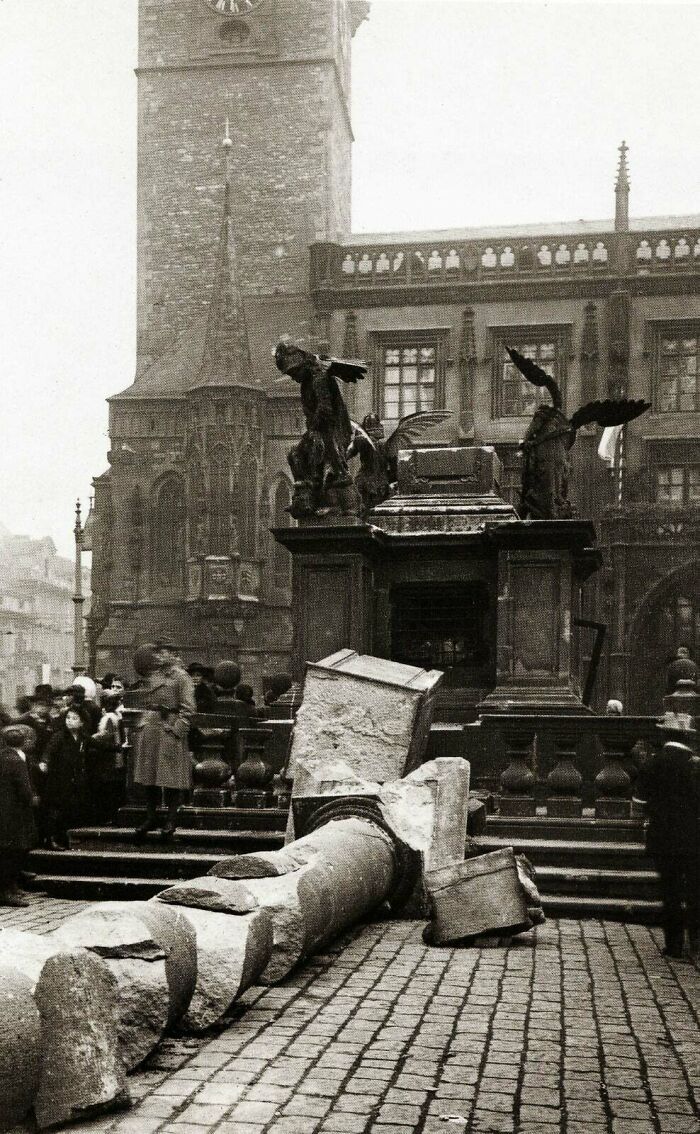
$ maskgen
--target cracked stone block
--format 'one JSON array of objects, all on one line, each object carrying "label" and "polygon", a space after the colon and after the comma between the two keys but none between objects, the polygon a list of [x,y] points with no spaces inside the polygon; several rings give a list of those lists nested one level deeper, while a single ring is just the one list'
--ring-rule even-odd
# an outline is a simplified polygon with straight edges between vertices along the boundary
[{"label": "cracked stone block", "polygon": [[459,757],[451,758],[442,757],[427,762],[400,781],[384,785],[380,793],[380,804],[383,816],[397,836],[410,846],[422,852],[425,871],[464,861],[468,819],[470,768],[469,762]]},{"label": "cracked stone block", "polygon": [[117,981],[102,958],[82,948],[71,948],[53,934],[42,935],[10,929],[0,932],[0,952],[4,964],[17,970],[27,978],[41,1019],[40,1073],[34,1111],[40,1128],[130,1105],[130,1101],[119,1035],[119,1007]]},{"label": "cracked stone block", "polygon": [[39,1085],[41,1044],[41,1028],[40,1015],[33,996],[33,981],[15,968],[2,965],[0,969],[0,1132],[8,1131],[25,1117],[33,1105]]},{"label": "cracked stone block", "polygon": [[381,782],[398,779],[421,762],[426,749],[432,716],[434,696],[442,679],[441,673],[342,650],[320,662],[307,665],[302,702],[296,717],[288,769],[289,776],[295,776],[297,758],[303,758],[307,766],[336,759],[344,762],[361,778]]},{"label": "cracked stone block", "polygon": [[267,911],[259,909],[247,914],[239,915],[187,907],[185,915],[195,930],[197,946],[197,982],[189,1008],[181,1022],[183,1028],[196,1032],[203,1032],[223,1017],[233,1003],[258,977],[268,962],[272,950],[273,938],[272,924]]},{"label": "cracked stone block", "polygon": [[78,949],[54,954],[44,965],[34,993],[35,1001],[41,1017],[42,1037],[41,1078],[35,1102],[35,1113],[38,1127],[42,1129],[89,1117],[130,1103],[121,1051],[116,1042],[119,1020],[118,992],[116,979],[99,957],[85,950]]},{"label": "cracked stone block", "polygon": [[252,912],[258,904],[254,897],[236,882],[225,878],[206,875],[174,885],[159,893],[155,900],[161,903],[226,913],[241,914]]},{"label": "cracked stone block", "polygon": [[103,913],[115,913],[120,919],[126,916],[142,921],[149,937],[165,955],[165,973],[169,990],[169,1008],[167,1026],[174,1024],[187,1010],[196,985],[197,965],[196,939],[193,927],[186,917],[174,907],[162,906],[154,899],[148,901],[102,902],[99,907]]},{"label": "cracked stone block", "polygon": [[129,912],[129,902],[122,909],[104,909],[102,905],[95,905],[68,919],[50,935],[68,946],[84,947],[100,956],[116,978],[119,996],[119,1036],[127,1069],[132,1070],[142,1062],[158,1043],[168,1022],[170,1007],[170,994],[165,964],[167,952],[155,939],[143,920]]},{"label": "cracked stone block", "polygon": [[512,848],[502,848],[496,851],[439,868],[425,874],[425,883],[433,906],[434,920],[430,928],[431,943],[442,944],[497,931],[518,932],[529,925],[524,892],[520,882]]}]

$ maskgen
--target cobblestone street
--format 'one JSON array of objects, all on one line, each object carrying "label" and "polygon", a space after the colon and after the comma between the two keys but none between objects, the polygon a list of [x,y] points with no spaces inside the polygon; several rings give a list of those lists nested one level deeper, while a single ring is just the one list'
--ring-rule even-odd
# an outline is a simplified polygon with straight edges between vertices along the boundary
[{"label": "cobblestone street", "polygon": [[[543,1131],[686,1134],[700,1131],[700,972],[691,964],[667,961],[660,953],[660,932],[640,926],[593,921],[552,921],[507,949],[427,949],[421,941],[422,922],[385,922],[368,925],[312,961],[278,987],[250,991],[236,1007],[230,1027],[204,1038],[169,1038],[130,1081],[136,1104],[132,1110],[79,1124],[75,1130],[125,1134],[361,1134],[460,1134],[464,1131],[530,1134]],[[0,925],[46,932],[85,904],[33,897],[29,910],[2,912]]]}]

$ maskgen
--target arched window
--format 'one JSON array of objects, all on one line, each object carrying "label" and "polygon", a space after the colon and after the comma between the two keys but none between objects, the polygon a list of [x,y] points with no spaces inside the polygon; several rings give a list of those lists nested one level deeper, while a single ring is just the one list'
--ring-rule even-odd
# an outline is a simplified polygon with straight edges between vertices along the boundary
[{"label": "arched window", "polygon": [[239,525],[240,551],[242,556],[251,558],[255,557],[257,548],[257,479],[258,473],[256,460],[252,449],[249,445],[244,451],[240,460],[239,471],[240,498]]},{"label": "arched window", "polygon": [[185,503],[183,482],[180,476],[173,474],[164,478],[156,487],[152,501],[151,518],[151,580],[154,587],[171,589],[181,587],[183,582],[184,554]]},{"label": "arched window", "polygon": [[[285,476],[278,480],[274,490],[273,501],[273,528],[279,528],[291,525],[291,518],[287,509],[291,503],[292,495],[291,488]],[[287,549],[273,538],[272,564],[275,587],[289,588],[291,584],[291,555]]]},{"label": "arched window", "polygon": [[231,496],[228,452],[220,445],[212,453],[210,464],[210,531],[209,550],[212,555],[225,556],[231,554]]}]

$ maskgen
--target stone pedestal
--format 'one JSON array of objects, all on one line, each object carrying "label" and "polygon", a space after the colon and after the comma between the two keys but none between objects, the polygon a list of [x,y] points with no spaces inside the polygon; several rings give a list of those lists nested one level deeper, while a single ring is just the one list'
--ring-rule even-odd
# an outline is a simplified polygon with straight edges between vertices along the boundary
[{"label": "stone pedestal", "polygon": [[496,686],[479,707],[481,713],[587,713],[591,710],[582,703],[577,660],[572,647],[573,620],[577,590],[588,575],[600,565],[600,554],[594,550],[595,532],[590,522],[570,520],[532,521],[502,527],[491,536],[498,555],[498,598],[496,665]]},{"label": "stone pedestal", "polygon": [[486,446],[453,446],[441,448],[403,450],[399,455],[397,492],[368,513],[367,522],[346,527],[314,524],[275,530],[274,534],[293,556],[293,677],[301,681],[305,665],[343,648],[445,672],[445,681],[437,699],[436,720],[465,723],[478,712],[487,714],[530,713],[589,713],[582,701],[578,651],[573,627],[580,586],[601,563],[592,523],[578,520],[520,521],[514,508],[499,496],[500,464],[494,450]]}]

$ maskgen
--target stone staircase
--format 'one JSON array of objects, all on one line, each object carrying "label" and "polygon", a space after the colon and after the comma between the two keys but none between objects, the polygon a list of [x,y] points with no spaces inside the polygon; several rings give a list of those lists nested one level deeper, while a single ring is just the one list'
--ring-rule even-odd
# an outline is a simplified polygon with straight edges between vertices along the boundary
[{"label": "stone staircase", "polygon": [[642,923],[658,923],[661,911],[658,876],[645,851],[642,825],[639,820],[596,820],[592,816],[580,819],[530,818],[509,818],[491,815],[488,820],[485,834],[478,840],[493,850],[508,844],[517,852],[525,854],[535,868],[545,911],[552,916],[577,917],[594,917]]},{"label": "stone staircase", "polygon": [[30,853],[28,868],[34,874],[33,887],[52,896],[78,899],[141,899],[150,897],[177,881],[205,874],[211,865],[223,857],[258,850],[273,850],[283,845],[288,811],[280,809],[251,810],[236,808],[215,809],[186,807],[180,810],[181,825],[173,842],[164,842],[158,831],[150,832],[141,847],[134,844],[134,829],[143,820],[144,812],[135,806],[120,811],[120,821],[130,825],[76,828],[70,832],[70,851],[35,850]]},{"label": "stone staircase", "polygon": [[[163,843],[158,832],[150,833],[142,846],[134,846],[133,831],[144,815],[140,809],[132,806],[121,811],[122,827],[82,827],[71,832],[71,850],[62,852],[36,850],[31,853],[29,869],[37,874],[33,886],[53,896],[94,900],[150,897],[173,882],[203,874],[222,856],[262,849],[275,849],[283,844],[287,814],[282,808],[261,810],[182,808],[181,825],[173,843]],[[552,819],[541,815],[534,818],[507,818],[491,814],[480,842],[491,850],[510,845],[534,864],[545,911],[552,916],[593,917],[656,924],[661,913],[656,872],[645,854],[639,820]]]}]

